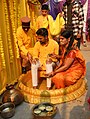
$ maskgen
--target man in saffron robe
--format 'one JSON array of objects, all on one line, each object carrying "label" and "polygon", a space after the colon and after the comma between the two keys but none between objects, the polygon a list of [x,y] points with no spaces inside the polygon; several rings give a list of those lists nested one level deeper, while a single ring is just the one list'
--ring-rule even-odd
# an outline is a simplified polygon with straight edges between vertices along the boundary
[{"label": "man in saffron robe", "polygon": [[60,43],[61,47],[62,57],[60,61],[60,63],[56,69],[50,73],[46,74],[46,76],[51,77],[52,77],[51,79],[55,85],[57,89],[58,87],[58,89],[61,88],[66,88],[64,87],[69,86],[77,82],[77,80],[81,79],[79,78],[84,78],[85,76],[86,71],[85,60],[82,55],[80,51],[74,43],[74,39],[71,36],[71,32],[69,31],[63,31],[61,34],[60,39]]},{"label": "man in saffron robe", "polygon": [[17,38],[17,42],[19,47],[20,53],[20,55],[22,59],[22,73],[26,73],[26,67],[28,62],[31,62],[31,60],[33,48],[35,41],[36,37],[35,36],[35,30],[31,29],[30,26],[30,19],[26,16],[24,17],[22,17],[21,20],[22,26],[20,26],[17,30],[16,36]]},{"label": "man in saffron robe", "polygon": [[[38,76],[37,74],[38,68],[41,68],[42,71],[45,71],[47,66],[46,65],[46,61],[49,62],[46,60],[50,59],[48,57],[49,54],[54,54],[58,55],[59,50],[59,46],[57,42],[52,39],[48,38],[48,32],[46,28],[40,28],[40,30],[39,28],[37,32],[36,32],[38,40],[35,45],[33,51],[33,59],[31,68],[32,74],[32,83],[33,87],[34,87],[36,88],[38,84]],[[51,87],[51,83],[49,86],[47,82],[47,87],[49,88]],[[51,66],[50,69],[52,69],[52,65],[53,64],[48,65]],[[51,58],[50,61],[51,63]]]},{"label": "man in saffron robe", "polygon": [[50,35],[55,35],[59,34],[64,27],[64,20],[61,14],[59,13],[54,21],[52,16],[48,14],[49,10],[49,8],[47,4],[43,4],[41,8],[41,13],[43,13],[39,16],[38,17],[36,20],[36,30],[38,30],[40,28],[46,28],[48,30],[49,36],[50,37],[52,36]]}]

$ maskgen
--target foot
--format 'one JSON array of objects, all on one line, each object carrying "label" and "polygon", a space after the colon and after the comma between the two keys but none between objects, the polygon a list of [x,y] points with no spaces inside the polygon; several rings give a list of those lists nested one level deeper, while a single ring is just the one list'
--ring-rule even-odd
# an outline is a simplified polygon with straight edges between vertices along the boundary
[{"label": "foot", "polygon": [[86,41],[84,41],[83,46],[86,47],[87,47]]},{"label": "foot", "polygon": [[37,86],[33,86],[33,89],[37,89]]},{"label": "foot", "polygon": [[50,90],[51,88],[52,87],[47,87],[47,90]]}]

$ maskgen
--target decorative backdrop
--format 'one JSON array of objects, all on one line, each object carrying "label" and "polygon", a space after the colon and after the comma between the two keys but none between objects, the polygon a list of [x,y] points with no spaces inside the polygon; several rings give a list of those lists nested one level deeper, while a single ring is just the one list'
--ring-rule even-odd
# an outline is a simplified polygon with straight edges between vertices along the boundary
[{"label": "decorative backdrop", "polygon": [[24,15],[26,15],[26,11],[23,9],[27,9],[25,7],[25,0],[0,0],[0,14],[1,12],[0,17],[0,94],[4,91],[7,84],[9,84],[13,83],[17,81],[19,76],[21,72],[21,67],[20,60],[19,56],[18,47],[16,43],[17,42],[15,34],[16,34],[16,30],[19,25],[20,27],[20,18]]}]

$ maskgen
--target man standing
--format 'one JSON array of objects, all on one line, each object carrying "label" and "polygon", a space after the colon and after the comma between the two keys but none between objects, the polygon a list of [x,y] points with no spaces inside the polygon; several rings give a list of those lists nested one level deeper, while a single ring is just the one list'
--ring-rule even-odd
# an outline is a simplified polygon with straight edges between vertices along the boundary
[{"label": "man standing", "polygon": [[86,40],[86,28],[87,18],[88,6],[88,0],[84,0],[86,1],[81,1],[85,3],[83,5],[84,17],[83,30],[82,37],[83,35],[83,46],[86,47],[87,47]]},{"label": "man standing", "polygon": [[49,10],[49,8],[47,4],[43,4],[41,7],[41,15],[37,17],[39,18],[36,19],[36,30],[38,30],[40,28],[46,28],[47,29],[49,34],[49,38],[52,36],[50,35],[55,35],[59,34],[64,27],[64,23],[65,23],[63,18],[61,14],[59,13],[54,21],[52,16],[48,14]]},{"label": "man standing", "polygon": [[28,62],[31,62],[32,56],[32,52],[35,40],[35,31],[34,30],[30,28],[30,20],[27,16],[22,18],[21,19],[22,26],[20,26],[17,30],[16,36],[17,38],[17,42],[19,47],[20,53],[20,55],[22,59],[22,73],[24,73],[25,75],[26,71],[26,67]]},{"label": "man standing", "polygon": [[66,0],[66,1],[63,7],[64,17],[65,23],[65,27],[68,31],[69,30],[73,31],[73,34],[74,38],[78,41],[78,45],[77,43],[79,50],[80,48],[81,34],[82,34],[83,26],[84,16],[83,9],[83,5],[82,7],[81,2],[78,1],[80,0]]},{"label": "man standing", "polygon": [[[33,59],[31,68],[32,74],[32,84],[34,88],[36,88],[38,84],[38,76],[37,74],[38,68],[41,68],[42,71],[46,71],[48,73],[52,71],[53,69],[52,67],[53,63],[52,65],[52,61],[53,60],[49,59],[49,55],[52,54],[58,54],[59,50],[59,46],[57,42],[52,39],[49,39],[48,36],[48,32],[46,28],[42,28],[38,29],[36,33],[37,35],[38,40],[35,45],[33,51]],[[47,88],[49,89],[51,86],[51,80],[49,79],[47,79]]]},{"label": "man standing", "polygon": [[64,4],[66,0],[49,0],[45,3],[48,4],[50,11],[49,9],[49,13],[53,18],[55,20],[57,16],[61,11],[62,13],[62,9],[63,5]]}]

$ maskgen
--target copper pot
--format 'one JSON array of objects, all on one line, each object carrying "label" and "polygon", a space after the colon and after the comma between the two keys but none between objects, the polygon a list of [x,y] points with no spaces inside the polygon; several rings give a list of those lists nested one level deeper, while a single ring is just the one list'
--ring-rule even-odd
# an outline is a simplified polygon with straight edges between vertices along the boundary
[{"label": "copper pot", "polygon": [[8,86],[7,84],[6,89],[7,89],[2,96],[2,102],[4,103],[8,102],[12,102],[16,105],[14,106],[21,104],[19,103],[23,102],[23,98],[24,100],[23,95],[18,89],[16,89],[15,90],[14,85],[10,85]]}]

